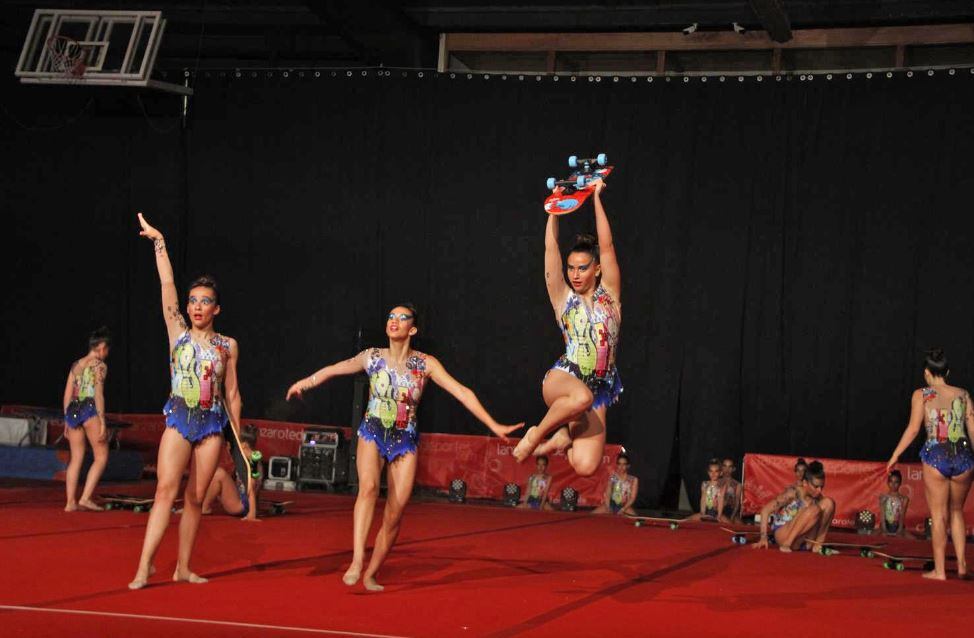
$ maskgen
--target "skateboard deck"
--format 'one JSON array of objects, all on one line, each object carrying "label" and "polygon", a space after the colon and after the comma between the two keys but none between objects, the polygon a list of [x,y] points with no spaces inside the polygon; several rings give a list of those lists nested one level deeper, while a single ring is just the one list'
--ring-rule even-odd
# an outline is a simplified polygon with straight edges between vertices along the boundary
[{"label": "skateboard deck", "polygon": [[821,553],[839,553],[838,548],[847,548],[859,550],[859,555],[863,557],[869,557],[876,550],[885,547],[886,543],[869,544],[865,543],[829,542],[821,542],[806,538],[805,542],[821,548]]},{"label": "skateboard deck", "polygon": [[675,530],[679,528],[680,523],[682,523],[685,519],[658,517],[652,517],[627,515],[627,518],[633,521],[635,527],[639,527],[657,524],[667,524],[671,530]]},{"label": "skateboard deck", "polygon": [[[98,496],[103,502],[105,510],[122,509],[129,509],[138,512],[145,512],[150,510],[154,503],[154,498],[137,497],[129,495],[119,494],[104,494]],[[177,504],[183,499],[175,499],[172,510],[176,512]]]},{"label": "skateboard deck", "polygon": [[[883,563],[884,568],[899,571],[905,571],[907,564],[913,563],[920,564],[923,571],[931,571],[935,568],[933,557],[927,556],[901,555],[897,556],[882,552],[871,550],[865,557],[872,558],[879,557],[885,559]],[[945,556],[946,561],[957,560],[952,556]]]},{"label": "skateboard deck", "polygon": [[569,160],[569,166],[576,168],[567,179],[559,181],[549,177],[546,186],[554,192],[547,197],[544,203],[544,208],[547,213],[554,215],[561,215],[573,212],[583,205],[594,190],[593,181],[604,180],[613,170],[614,166],[605,166],[607,158],[601,153],[598,158],[590,160],[580,160],[573,155]]}]

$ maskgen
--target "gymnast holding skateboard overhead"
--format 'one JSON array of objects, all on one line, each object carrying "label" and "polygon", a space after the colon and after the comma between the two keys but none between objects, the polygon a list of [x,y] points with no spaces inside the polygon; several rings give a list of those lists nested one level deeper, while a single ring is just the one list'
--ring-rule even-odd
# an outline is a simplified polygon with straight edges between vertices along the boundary
[{"label": "gymnast holding skateboard overhead", "polygon": [[[545,235],[545,280],[549,298],[566,344],[566,350],[544,377],[541,393],[549,410],[539,423],[527,430],[512,455],[521,463],[533,453],[537,455],[567,450],[567,459],[579,476],[591,476],[601,465],[606,437],[606,413],[608,406],[617,401],[623,389],[615,363],[621,322],[621,276],[609,221],[601,199],[605,184],[600,176],[589,182],[594,205],[597,236],[578,235],[568,254],[567,267],[564,271],[558,239],[559,218],[557,214],[549,214]],[[545,442],[545,437],[552,432],[551,438]]]},{"label": "gymnast holding skateboard overhead", "polygon": [[[73,512],[82,509],[100,512],[103,508],[91,499],[106,465],[108,457],[107,427],[105,417],[104,383],[108,372],[105,362],[110,350],[111,339],[107,328],[100,328],[91,334],[88,341],[89,353],[73,363],[68,374],[63,398],[64,434],[70,445],[70,459],[65,476],[66,494],[65,512]],[[78,481],[85,455],[86,438],[92,448],[93,458],[80,499],[77,498]]]},{"label": "gymnast holding skateboard overhead", "polygon": [[[482,405],[474,392],[454,379],[436,358],[411,348],[411,340],[418,332],[418,314],[413,304],[403,303],[391,309],[386,319],[387,348],[370,348],[349,359],[325,367],[292,385],[285,396],[289,400],[337,376],[354,374],[364,371],[369,375],[369,401],[358,434],[356,465],[359,483],[353,518],[353,559],[342,579],[345,584],[352,587],[361,578],[367,591],[381,591],[385,588],[376,581],[376,575],[398,536],[403,512],[411,496],[417,465],[418,422],[417,411],[427,381],[431,380],[448,392],[502,440],[525,424],[506,425],[498,424]],[[382,468],[388,463],[388,490],[381,528],[377,535],[371,559],[363,575],[366,542],[378,496]]]},{"label": "gymnast holding skateboard overhead", "polygon": [[971,449],[971,441],[974,437],[974,407],[967,389],[948,385],[946,379],[951,369],[942,349],[933,349],[926,353],[923,373],[926,387],[913,391],[909,423],[887,464],[887,472],[893,469],[903,451],[913,442],[923,425],[926,430],[927,440],[920,452],[926,500],[931,513],[931,539],[934,558],[934,569],[923,574],[926,579],[946,580],[945,561],[948,524],[957,559],[957,574],[964,579],[967,573],[965,555],[966,531],[963,509],[974,475],[974,454]]},{"label": "gymnast holding skateboard overhead", "polygon": [[157,463],[157,486],[136,574],[129,589],[143,588],[154,571],[153,559],[168,525],[173,502],[177,494],[187,463],[190,469],[179,527],[179,552],[173,580],[204,584],[207,580],[190,571],[190,560],[200,522],[202,501],[213,477],[225,440],[221,435],[229,419],[232,428],[239,428],[241,404],[236,368],[239,352],[236,341],[214,331],[214,319],[220,312],[217,283],[210,277],[200,277],[190,284],[186,308],[191,323],[188,328],[179,309],[179,302],[172,268],[162,233],[150,225],[140,212],[138,218],[142,228],[140,235],[152,240],[161,287],[163,313],[167,328],[170,356],[171,394],[164,408],[166,427],[160,442]]}]

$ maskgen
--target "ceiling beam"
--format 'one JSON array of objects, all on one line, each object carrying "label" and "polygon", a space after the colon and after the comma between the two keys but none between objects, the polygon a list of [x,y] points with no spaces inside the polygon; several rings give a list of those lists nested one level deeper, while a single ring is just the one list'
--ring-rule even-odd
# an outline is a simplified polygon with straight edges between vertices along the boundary
[{"label": "ceiling beam", "polygon": [[788,16],[782,8],[779,0],[748,0],[751,7],[765,31],[772,40],[779,43],[784,43],[792,39],[792,31]]}]

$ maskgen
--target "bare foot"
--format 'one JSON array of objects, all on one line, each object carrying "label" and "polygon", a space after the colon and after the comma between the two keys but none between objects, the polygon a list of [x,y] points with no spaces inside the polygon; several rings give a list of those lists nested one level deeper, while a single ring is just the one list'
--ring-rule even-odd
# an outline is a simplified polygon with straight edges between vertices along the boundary
[{"label": "bare foot", "polygon": [[201,509],[201,514],[204,515],[208,515],[212,514],[212,509]]},{"label": "bare foot", "polygon": [[207,583],[208,579],[199,576],[191,571],[186,573],[180,574],[178,567],[173,576],[173,582],[186,582],[194,584],[200,584]]},{"label": "bare foot", "polygon": [[939,574],[935,571],[930,571],[922,574],[923,578],[934,580],[938,580],[945,581],[946,579],[946,574]]},{"label": "bare foot", "polygon": [[105,509],[93,501],[89,499],[83,499],[79,501],[79,507],[90,511],[102,511]]},{"label": "bare foot", "polygon": [[785,545],[781,545],[778,550],[784,553],[790,553],[793,551],[791,547]]},{"label": "bare foot", "polygon": [[343,583],[348,586],[352,586],[356,584],[360,578],[361,574],[361,567],[353,564],[345,573],[342,578]]},{"label": "bare foot", "polygon": [[365,576],[363,580],[363,584],[366,590],[373,592],[379,592],[384,591],[384,587],[377,583],[374,576]]},{"label": "bare foot", "polygon": [[155,570],[154,566],[150,566],[147,572],[143,573],[141,569],[137,572],[136,578],[127,585],[130,590],[139,590],[147,585],[148,578],[155,574]]},{"label": "bare foot", "polygon": [[522,438],[513,450],[512,455],[519,463],[527,459],[540,442],[534,439],[538,433],[537,426],[533,426],[527,430]]},{"label": "bare foot", "polygon": [[77,503],[67,503],[64,509],[65,512],[74,512],[78,510],[78,506]]},{"label": "bare foot", "polygon": [[548,455],[557,452],[563,452],[572,446],[572,440],[567,426],[563,426],[557,430],[549,439],[541,443],[533,452],[534,456]]}]

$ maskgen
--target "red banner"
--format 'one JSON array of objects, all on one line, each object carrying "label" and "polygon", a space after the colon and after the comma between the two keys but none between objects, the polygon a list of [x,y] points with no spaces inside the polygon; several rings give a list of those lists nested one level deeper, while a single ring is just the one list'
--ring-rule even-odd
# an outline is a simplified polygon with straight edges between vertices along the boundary
[{"label": "red banner", "polygon": [[[805,458],[809,461],[818,460],[823,463],[826,479],[824,493],[836,502],[836,511],[832,526],[853,528],[859,511],[871,510],[879,521],[879,496],[888,491],[885,464],[877,462]],[[743,483],[744,487],[743,510],[746,515],[754,514],[789,485],[795,483],[794,465],[797,457],[756,454],[745,454],[743,468]],[[896,466],[902,474],[903,479],[900,491],[911,499],[906,515],[906,525],[909,530],[923,534],[929,512],[925,497],[922,475],[922,465],[901,463]],[[974,523],[974,500],[968,499],[964,509],[969,534]]]},{"label": "red banner", "polygon": [[[447,490],[453,478],[460,478],[467,483],[467,497],[503,500],[505,484],[515,481],[524,491],[528,477],[536,470],[533,459],[518,465],[511,455],[516,440],[506,444],[495,437],[430,433],[421,433],[416,483],[422,487]],[[552,475],[551,499],[557,502],[562,489],[571,486],[579,493],[579,505],[593,506],[601,503],[602,496],[616,456],[623,449],[617,445],[606,445],[601,470],[591,477],[577,477],[563,454],[550,455],[548,472]],[[154,471],[159,441],[165,427],[162,414],[116,414],[108,414],[108,419],[131,425],[118,431],[119,447],[140,452],[147,469]],[[266,460],[274,456],[297,457],[305,428],[332,427],[313,424],[271,421],[244,418],[244,425],[256,425],[259,429],[258,447]],[[63,423],[54,412],[25,406],[2,406],[1,414],[35,414],[48,419],[48,441],[53,442],[62,433]],[[337,428],[344,431],[347,440],[351,436],[351,428]]]}]

